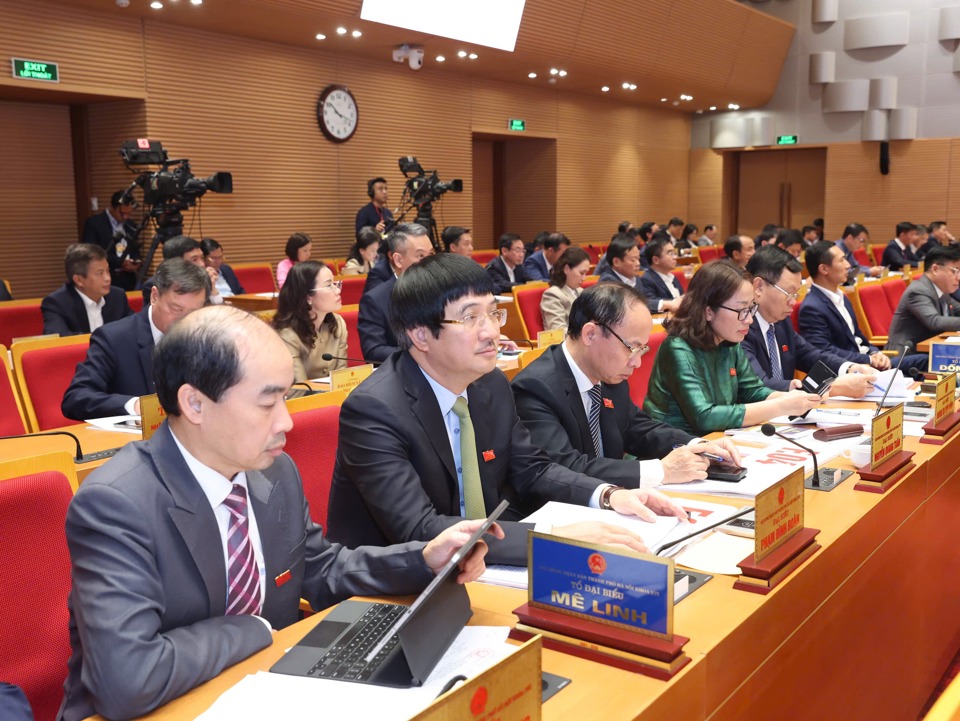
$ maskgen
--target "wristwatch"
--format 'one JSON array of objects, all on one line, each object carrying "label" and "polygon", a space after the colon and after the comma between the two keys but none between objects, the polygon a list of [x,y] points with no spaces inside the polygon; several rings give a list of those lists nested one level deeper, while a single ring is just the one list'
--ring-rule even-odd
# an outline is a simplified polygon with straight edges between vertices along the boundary
[{"label": "wristwatch", "polygon": [[601,493],[599,499],[599,508],[606,510],[613,510],[610,502],[610,498],[613,493],[619,490],[623,490],[623,487],[610,485],[605,488]]}]

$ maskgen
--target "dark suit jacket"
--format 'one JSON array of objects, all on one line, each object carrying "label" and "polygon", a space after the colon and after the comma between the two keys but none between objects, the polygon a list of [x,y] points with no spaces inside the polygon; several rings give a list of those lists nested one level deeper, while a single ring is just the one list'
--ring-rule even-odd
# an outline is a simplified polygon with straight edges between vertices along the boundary
[{"label": "dark suit jacket", "polygon": [[380,362],[384,361],[393,353],[399,349],[399,345],[390,323],[390,294],[397,279],[392,276],[387,282],[383,283],[370,292],[362,294],[359,305],[357,326],[363,358],[369,361]]},{"label": "dark suit jacket", "polygon": [[[380,215],[377,211],[376,207],[370,202],[360,208],[357,213],[355,220],[355,233],[358,234],[363,227],[371,227],[375,228],[380,221]],[[385,224],[384,232],[388,232],[394,226],[394,220],[392,211],[387,208],[382,208],[382,213]]]},{"label": "dark suit jacket", "polygon": [[518,265],[514,269],[515,282],[511,282],[509,276],[506,266],[502,258],[498,256],[490,261],[485,268],[487,272],[493,281],[495,288],[495,293],[500,294],[509,293],[513,286],[528,282],[522,265]]},{"label": "dark suit jacket", "polygon": [[123,224],[126,244],[119,253],[110,220],[106,210],[86,218],[83,229],[82,242],[96,244],[106,250],[108,263],[111,273],[113,284],[126,290],[133,290],[136,282],[136,273],[119,270],[125,259],[140,260],[140,251],[136,225],[129,221]]},{"label": "dark suit jacket", "polygon": [[370,292],[378,286],[386,282],[391,278],[396,278],[393,269],[386,257],[380,256],[367,275],[363,292],[364,295]]},{"label": "dark suit jacket", "polygon": [[542,251],[538,251],[526,258],[523,264],[523,271],[528,281],[549,281],[549,271]]},{"label": "dark suit jacket", "polygon": [[3,279],[0,279],[0,301],[8,301],[13,299],[7,288],[5,283]]},{"label": "dark suit jacket", "polygon": [[[430,539],[460,520],[460,494],[453,454],[435,395],[416,361],[406,352],[395,355],[351,393],[341,408],[339,442],[328,511],[329,537],[350,547]],[[491,512],[504,497],[512,503],[502,524],[507,537],[502,541],[491,541],[487,562],[526,565],[527,525],[514,522],[549,500],[586,505],[600,481],[551,463],[544,453],[532,443],[528,432],[518,419],[507,379],[496,369],[469,385],[467,392],[475,434],[486,512]]]},{"label": "dark suit jacket", "polygon": [[[72,563],[70,631],[72,649],[61,720],[76,721],[97,712],[109,718],[131,718],[168,702],[273,642],[269,630],[251,615],[225,616],[226,574],[221,539],[214,513],[164,423],[151,440],[127,445],[114,459],[92,473],[67,509],[66,535]],[[247,471],[250,504],[256,517],[265,563],[265,595],[261,614],[277,630],[298,621],[298,601],[302,595],[318,610],[355,594],[412,593],[424,587],[432,576],[424,563],[421,543],[398,548],[349,550],[330,544],[310,518],[299,475],[291,459],[283,454],[266,471]],[[273,580],[289,570],[290,579],[280,585]]]},{"label": "dark suit jacket", "polygon": [[80,420],[125,414],[124,405],[130,398],[155,393],[155,387],[152,369],[152,357],[154,343],[146,307],[139,313],[105,325],[95,331],[92,335],[86,359],[78,365],[75,375],[63,398],[61,409],[66,418]]},{"label": "dark suit jacket", "polygon": [[235,273],[228,264],[224,263],[219,270],[221,272],[228,285],[234,294],[242,294],[246,292],[240,283]]},{"label": "dark suit jacket", "polygon": [[[44,322],[43,331],[45,335],[55,333],[63,336],[91,333],[89,323],[83,301],[73,286],[68,283],[44,298],[40,304]],[[124,291],[120,288],[111,287],[101,312],[105,324],[115,321],[133,314]]]},{"label": "dark suit jacket", "polygon": [[918,258],[910,246],[907,246],[905,251],[902,251],[895,240],[891,240],[885,248],[882,255],[881,265],[885,266],[894,271],[898,271],[908,265],[915,268],[920,264]]},{"label": "dark suit jacket", "polygon": [[830,300],[814,286],[804,299],[799,312],[799,320],[800,332],[804,339],[818,349],[831,352],[847,361],[858,363],[869,363],[869,355],[880,349],[870,346],[868,354],[862,353],[856,341],[855,336],[866,342],[866,337],[859,328],[851,302],[845,296],[844,303],[853,323],[854,333],[851,332],[843,318]]},{"label": "dark suit jacket", "polygon": [[528,430],[534,445],[542,448],[551,460],[573,470],[622,486],[635,488],[639,486],[639,468],[636,460],[624,460],[624,454],[628,453],[642,460],[661,458],[669,454],[675,445],[688,443],[694,437],[672,426],[652,420],[631,401],[628,383],[602,384],[601,389],[605,404],[600,413],[600,426],[604,457],[596,456],[585,410],[574,376],[560,344],[551,347],[515,377],[511,384],[519,417]]},{"label": "dark suit jacket", "polygon": [[816,363],[821,360],[836,374],[845,359],[831,352],[814,347],[801,336],[795,333],[790,319],[786,319],[774,324],[776,341],[782,370],[781,376],[776,378],[772,377],[771,365],[766,344],[766,339],[760,331],[759,323],[755,320],[750,326],[746,337],[741,343],[743,350],[755,372],[767,387],[779,391],[787,391],[796,371],[809,372]]},{"label": "dark suit jacket", "polygon": [[[670,292],[667,286],[659,275],[654,270],[647,270],[640,279],[640,289],[647,297],[648,301],[653,300],[672,300],[674,297]],[[674,276],[672,280],[672,284],[682,296],[684,292],[679,280]]]},{"label": "dark suit jacket", "polygon": [[887,347],[890,350],[900,350],[907,341],[913,342],[914,347],[921,341],[944,332],[954,332],[960,330],[960,304],[948,295],[944,295],[948,308],[948,313],[944,314],[933,282],[924,274],[912,282],[907,287],[902,296],[890,324]]}]

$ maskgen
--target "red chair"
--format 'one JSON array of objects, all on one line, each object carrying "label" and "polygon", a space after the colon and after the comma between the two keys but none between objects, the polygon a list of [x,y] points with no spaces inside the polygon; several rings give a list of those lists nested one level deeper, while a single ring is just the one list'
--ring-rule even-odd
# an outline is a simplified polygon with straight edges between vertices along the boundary
[{"label": "red chair", "polygon": [[600,249],[592,245],[588,245],[584,246],[581,246],[588,255],[590,259],[591,266],[595,267],[599,261],[601,254]]},{"label": "red chair", "polygon": [[599,281],[599,276],[595,275],[591,275],[586,277],[581,284],[581,287],[585,289],[594,285]]},{"label": "red chair", "polygon": [[322,526],[326,525],[329,495],[338,441],[340,405],[331,405],[292,413],[293,427],[287,434],[285,450],[295,462],[301,474],[304,492],[310,507],[310,515],[314,522]]},{"label": "red chair", "polygon": [[15,300],[0,302],[0,343],[9,347],[12,343],[13,339],[39,335],[43,334],[43,322],[39,300],[27,300],[21,301]]},{"label": "red chair", "polygon": [[337,278],[342,282],[341,293],[341,302],[345,305],[349,305],[358,304],[363,292],[367,277],[366,275],[355,275]]},{"label": "red chair", "polygon": [[885,245],[881,244],[875,245],[871,244],[864,246],[873,262],[868,265],[875,266],[882,265],[881,261]]},{"label": "red chair", "polygon": [[864,247],[862,247],[854,252],[854,256],[860,266],[869,267],[873,266],[874,264],[871,259]]},{"label": "red chair", "polygon": [[499,255],[499,250],[488,249],[490,250],[480,250],[472,252],[471,256],[474,261],[483,266],[484,266]]},{"label": "red chair", "polygon": [[[347,337],[348,357],[358,359],[362,359],[362,351],[357,327],[358,315],[358,305],[352,305],[350,306],[343,306],[338,313],[344,320],[347,328]],[[349,362],[347,366],[353,366],[364,365],[358,360]]]},{"label": "red chair", "polygon": [[543,284],[538,287],[520,287],[515,290],[515,299],[526,338],[530,340],[536,340],[538,333],[544,330],[544,326],[540,309],[540,301],[548,286]]},{"label": "red chair", "polygon": [[12,349],[16,376],[31,433],[81,423],[67,418],[61,413],[61,403],[67,389],[74,376],[77,365],[85,359],[89,343],[89,334],[62,338],[41,339],[16,343]]},{"label": "red chair", "polygon": [[15,384],[13,374],[7,362],[7,347],[0,343],[0,357],[2,357],[6,373],[0,373],[0,436],[27,434],[27,422]]},{"label": "red chair", "polygon": [[71,456],[62,452],[0,464],[0,528],[0,638],[0,679],[20,686],[28,698],[36,721],[54,721],[63,697],[63,685],[70,653],[68,598],[71,585],[70,560],[64,532],[66,512],[76,487],[76,477]]},{"label": "red chair", "polygon": [[247,294],[260,293],[271,293],[276,292],[275,276],[269,263],[245,263],[231,266],[239,282]]},{"label": "red chair", "polygon": [[126,293],[128,304],[134,313],[139,313],[143,307],[143,295],[141,291],[131,291]]},{"label": "red chair", "polygon": [[702,246],[698,248],[700,260],[702,264],[716,260],[723,257],[723,249],[718,246]]},{"label": "red chair", "polygon": [[[684,293],[687,292],[690,279],[699,267],[697,266],[686,266],[683,268],[678,268],[673,271],[672,272],[679,281]],[[686,274],[685,268],[691,268],[691,274],[689,278]]]},{"label": "red chair", "polygon": [[880,282],[886,296],[891,312],[895,313],[906,287],[906,281],[901,277],[895,277]]},{"label": "red chair", "polygon": [[862,326],[862,330],[868,336],[869,344],[883,347],[886,343],[893,314],[891,310],[887,296],[881,284],[875,282],[871,283],[858,285],[856,292],[862,314],[858,319]]},{"label": "red chair", "polygon": [[802,300],[797,302],[796,302],[791,312],[791,321],[795,332],[798,333],[800,332],[799,325],[799,317],[800,307],[802,304]]},{"label": "red chair", "polygon": [[656,355],[660,346],[667,336],[666,332],[660,327],[655,327],[648,341],[650,349],[645,355],[639,368],[635,369],[633,373],[628,380],[630,396],[635,405],[642,407],[646,394]]}]

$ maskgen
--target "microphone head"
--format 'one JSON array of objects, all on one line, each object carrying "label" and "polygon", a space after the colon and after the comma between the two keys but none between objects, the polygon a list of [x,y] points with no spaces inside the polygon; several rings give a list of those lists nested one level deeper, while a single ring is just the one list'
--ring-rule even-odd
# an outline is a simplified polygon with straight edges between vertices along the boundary
[{"label": "microphone head", "polygon": [[922,374],[917,367],[913,367],[908,370],[909,376],[915,379],[922,379]]},{"label": "microphone head", "polygon": [[327,362],[334,360],[334,356],[332,354],[328,353],[324,353],[321,357],[323,361],[329,361]]},{"label": "microphone head", "polygon": [[913,342],[911,341],[906,341],[903,346],[903,352],[904,354],[908,352],[913,349]]},{"label": "microphone head", "polygon": [[761,425],[761,432],[766,436],[770,437],[776,435],[776,429],[774,425],[770,423],[765,423]]}]

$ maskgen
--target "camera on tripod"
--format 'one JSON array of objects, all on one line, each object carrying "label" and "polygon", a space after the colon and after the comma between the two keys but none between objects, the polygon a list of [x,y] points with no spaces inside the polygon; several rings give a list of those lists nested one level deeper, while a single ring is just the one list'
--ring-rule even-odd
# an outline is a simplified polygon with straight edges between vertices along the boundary
[{"label": "camera on tripod", "polygon": [[425,171],[415,156],[403,156],[398,161],[400,171],[406,179],[403,195],[401,199],[402,218],[410,209],[415,208],[417,213],[416,222],[428,229],[435,252],[441,252],[442,248],[440,244],[435,221],[432,214],[432,204],[448,191],[459,193],[463,190],[463,179],[457,179],[447,182],[440,181],[437,170]]}]

